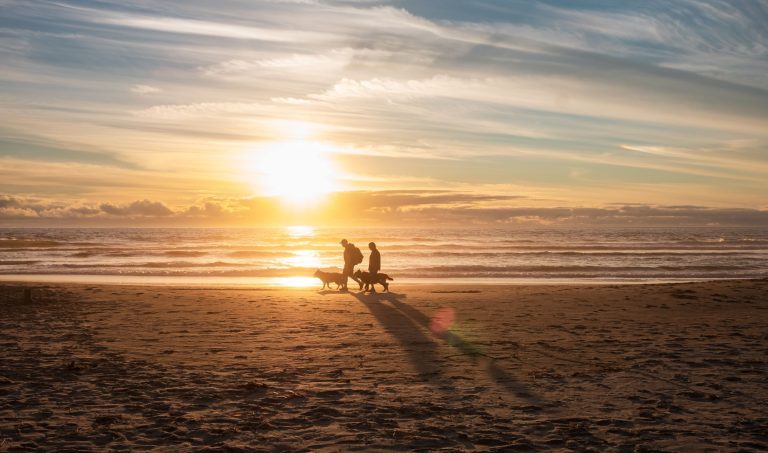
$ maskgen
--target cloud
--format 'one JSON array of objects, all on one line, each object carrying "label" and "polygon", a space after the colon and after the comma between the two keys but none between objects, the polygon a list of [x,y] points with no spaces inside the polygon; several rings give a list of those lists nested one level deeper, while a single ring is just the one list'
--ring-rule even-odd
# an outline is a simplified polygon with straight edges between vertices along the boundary
[{"label": "cloud", "polygon": [[90,205],[79,202],[67,203],[59,201],[4,195],[0,195],[0,219],[10,219],[22,217],[34,217],[42,220],[63,219],[105,218],[110,216],[136,218],[136,217],[163,218],[177,214],[161,202],[146,200],[139,200],[126,204],[102,203],[98,205]]},{"label": "cloud", "polygon": [[361,211],[370,210],[407,210],[425,206],[447,206],[452,208],[489,202],[510,201],[526,198],[525,196],[489,194],[478,194],[436,190],[389,190],[387,191],[362,191],[340,192],[333,194],[331,204],[357,209]]},{"label": "cloud", "polygon": [[19,208],[7,207],[9,208],[0,208],[0,219],[5,218],[21,218],[38,217],[39,213],[31,209],[27,209]]},{"label": "cloud", "polygon": [[87,207],[71,207],[67,210],[77,216],[81,216],[86,217],[99,215],[103,211],[95,208]]},{"label": "cloud", "polygon": [[135,85],[131,87],[130,92],[142,95],[153,94],[161,92],[162,90],[156,87],[151,86],[147,85],[139,84],[140,85]]},{"label": "cloud", "polygon": [[[768,225],[768,211],[751,209],[710,208],[706,207],[690,208],[675,208],[651,206],[630,206],[613,209],[599,208],[516,208],[487,210],[467,209],[447,214],[466,219],[480,219],[484,222],[507,223],[511,224],[520,223],[560,224],[569,225],[625,225],[648,226],[652,225],[685,226],[689,225],[712,226],[749,225],[753,226]],[[436,214],[427,212],[424,214]]]},{"label": "cloud", "polygon": [[14,197],[6,195],[0,195],[0,208],[12,208],[19,207],[20,203],[18,199]]},{"label": "cloud", "polygon": [[[592,55],[564,55],[558,73],[553,73],[544,65],[532,63],[520,68],[494,68],[491,76],[483,78],[462,78],[441,74],[429,78],[400,80],[387,78],[357,80],[344,78],[322,93],[308,94],[307,99],[335,103],[372,99],[382,101],[393,100],[404,102],[428,98],[441,99],[457,99],[477,105],[488,104],[507,108],[512,112],[522,109],[533,109],[554,114],[580,115],[613,120],[639,121],[762,134],[768,129],[768,91],[689,74],[678,70],[653,67]],[[421,121],[428,122],[430,111],[426,110]],[[360,108],[370,108],[370,103],[360,103]],[[659,105],[665,105],[663,110],[655,109]],[[395,111],[399,105],[389,105]]]},{"label": "cloud", "polygon": [[255,103],[233,102],[206,102],[204,103],[180,104],[158,105],[142,110],[134,112],[136,116],[144,118],[170,120],[175,120],[199,117],[207,117],[221,115],[251,115],[255,113],[263,113],[266,109],[261,104]]},{"label": "cloud", "polygon": [[[633,203],[607,205],[603,207],[552,207],[532,206],[533,201],[522,196],[506,195],[486,195],[438,190],[418,191],[357,191],[336,193],[316,210],[303,213],[302,218],[319,224],[390,225],[507,225],[528,224],[551,225],[614,225],[637,226],[660,225],[681,226],[768,226],[768,210],[679,205],[662,206]],[[276,199],[265,197],[235,198],[209,198],[193,205],[174,209],[159,201],[139,200],[125,204],[102,203],[98,205],[64,204],[58,202],[20,198],[3,195],[0,199],[0,225],[33,226],[54,223],[58,225],[88,225],[95,221],[109,225],[123,225],[127,218],[139,225],[169,226],[254,225],[284,224],[296,213]]]},{"label": "cloud", "polygon": [[209,36],[224,38],[250,40],[282,42],[300,42],[308,40],[316,40],[324,38],[324,34],[295,30],[247,26],[228,23],[170,17],[127,14],[116,14],[94,13],[97,22],[133,28],[169,33]]},{"label": "cloud", "polygon": [[765,174],[768,174],[768,163],[760,159],[760,150],[764,149],[765,144],[755,143],[730,143],[719,146],[705,146],[698,148],[692,148],[652,145],[636,145],[622,144],[621,148],[631,151],[660,157],[694,166],[706,166],[718,169],[728,169],[737,170],[741,179],[747,174],[754,174],[758,178],[763,179]]},{"label": "cloud", "polygon": [[79,204],[73,204],[69,205],[60,201],[50,200],[45,200],[37,198],[10,196],[12,195],[0,195],[0,220],[5,219],[36,219],[45,220],[80,217],[88,217],[99,214],[100,210],[92,208],[86,207]]},{"label": "cloud", "polygon": [[349,64],[356,55],[368,55],[376,53],[388,55],[388,52],[377,52],[366,49],[338,48],[326,52],[314,54],[293,54],[286,56],[260,59],[247,61],[239,59],[228,60],[210,66],[199,68],[203,74],[210,77],[230,77],[251,74],[257,69],[272,70],[298,70],[329,71],[340,69]]},{"label": "cloud", "polygon": [[279,104],[298,105],[306,105],[313,104],[311,100],[292,97],[274,97],[270,99],[271,101]]},{"label": "cloud", "polygon": [[204,202],[203,206],[192,206],[186,209],[182,215],[186,217],[209,218],[218,218],[229,212],[223,205],[212,202]]},{"label": "cloud", "polygon": [[427,64],[431,62],[430,56],[422,52],[413,52],[406,54],[386,49],[342,47],[313,53],[294,53],[286,55],[282,53],[270,53],[263,58],[251,60],[237,59],[226,60],[212,65],[200,67],[199,71],[206,77],[219,78],[224,80],[252,76],[263,76],[277,73],[298,76],[307,75],[306,71],[311,71],[314,77],[324,79],[335,77],[351,65],[376,67],[383,64],[388,65],[403,63]]},{"label": "cloud", "polygon": [[136,201],[127,205],[119,206],[108,203],[104,203],[99,206],[101,211],[107,214],[116,216],[127,217],[143,216],[144,217],[164,217],[172,215],[173,211],[164,204],[160,202],[156,202],[145,200]]},{"label": "cloud", "polygon": [[27,202],[16,197],[5,195],[0,195],[0,219],[7,218],[21,218],[38,217],[38,212],[39,208],[37,206],[27,205]]},{"label": "cloud", "polygon": [[368,80],[362,80],[342,79],[328,90],[321,94],[308,95],[311,98],[326,101],[335,101],[346,98],[360,98],[425,97],[472,97],[466,94],[468,90],[481,90],[487,87],[487,83],[478,80],[460,79],[444,75],[438,75],[428,79],[420,80],[407,80],[403,81],[397,80],[376,78]]}]

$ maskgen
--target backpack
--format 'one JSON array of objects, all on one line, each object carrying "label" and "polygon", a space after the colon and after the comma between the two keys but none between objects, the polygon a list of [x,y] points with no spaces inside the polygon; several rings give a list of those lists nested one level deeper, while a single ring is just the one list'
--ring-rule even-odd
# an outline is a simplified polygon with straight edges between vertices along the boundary
[{"label": "backpack", "polygon": [[353,245],[351,254],[352,264],[355,265],[362,263],[363,259],[364,258],[362,253],[358,247],[354,246]]}]

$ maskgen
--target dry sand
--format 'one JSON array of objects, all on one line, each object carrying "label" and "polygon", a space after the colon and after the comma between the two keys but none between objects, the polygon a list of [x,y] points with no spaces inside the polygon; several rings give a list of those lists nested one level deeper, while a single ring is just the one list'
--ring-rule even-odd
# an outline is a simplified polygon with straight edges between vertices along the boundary
[{"label": "dry sand", "polygon": [[21,301],[22,285],[0,284],[0,450],[17,451],[157,450],[161,451],[348,450],[631,451],[768,451],[768,280],[632,286],[481,286],[476,288],[393,285],[393,293],[373,295],[304,289],[245,289],[59,285],[35,284],[33,303]]}]

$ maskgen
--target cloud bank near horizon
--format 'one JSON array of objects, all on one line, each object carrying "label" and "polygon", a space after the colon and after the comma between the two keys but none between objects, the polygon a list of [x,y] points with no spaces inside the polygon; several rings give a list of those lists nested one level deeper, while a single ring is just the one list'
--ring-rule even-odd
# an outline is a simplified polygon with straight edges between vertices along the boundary
[{"label": "cloud bank near horizon", "polygon": [[[303,211],[300,215],[274,198],[264,197],[201,200],[195,205],[172,207],[160,201],[138,200],[123,204],[104,203],[68,205],[57,201],[0,196],[0,220],[7,226],[33,226],[48,225],[54,220],[58,226],[145,226],[161,224],[173,226],[237,226],[280,225],[309,219],[313,224],[334,226],[355,225],[388,225],[387,220],[396,217],[402,225],[487,226],[578,226],[601,225],[640,226],[658,225],[677,226],[762,226],[768,222],[768,210],[736,208],[715,208],[699,206],[657,206],[638,204],[620,204],[601,208],[579,207],[542,207],[526,206],[526,197],[481,195],[446,191],[393,191],[365,191],[336,193],[326,203],[309,213]],[[265,217],[273,221],[261,222]],[[509,206],[519,202],[521,206]]]}]

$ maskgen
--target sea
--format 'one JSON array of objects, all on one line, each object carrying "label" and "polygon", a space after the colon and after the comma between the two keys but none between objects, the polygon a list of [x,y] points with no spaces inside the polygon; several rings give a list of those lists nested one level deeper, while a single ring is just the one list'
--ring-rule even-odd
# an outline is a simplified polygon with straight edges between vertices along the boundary
[{"label": "sea", "polygon": [[626,283],[671,282],[768,277],[768,228],[678,227],[634,227],[388,228],[329,228],[306,226],[293,226],[282,228],[86,228],[0,229],[0,280],[63,281],[99,283],[225,285],[280,285],[311,286],[319,283],[310,276],[317,269],[338,272],[343,265],[341,239],[346,238],[360,248],[366,257],[359,268],[366,269],[369,241],[377,244],[382,256],[382,270],[399,282],[462,284],[502,283]]}]

